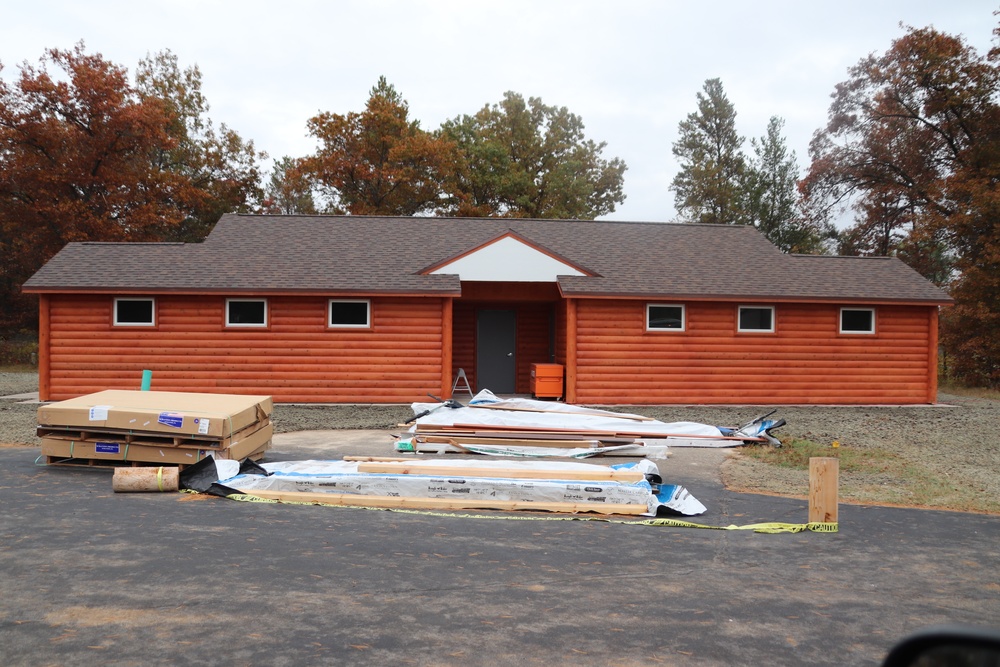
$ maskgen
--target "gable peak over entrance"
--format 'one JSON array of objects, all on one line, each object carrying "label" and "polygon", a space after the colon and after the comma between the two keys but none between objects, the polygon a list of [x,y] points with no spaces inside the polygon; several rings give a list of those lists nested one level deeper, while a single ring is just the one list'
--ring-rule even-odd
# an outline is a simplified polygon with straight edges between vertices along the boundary
[{"label": "gable peak over entrance", "polygon": [[426,275],[457,274],[462,281],[503,282],[556,282],[558,276],[591,276],[595,274],[580,267],[511,230],[481,245],[429,267],[420,273]]}]

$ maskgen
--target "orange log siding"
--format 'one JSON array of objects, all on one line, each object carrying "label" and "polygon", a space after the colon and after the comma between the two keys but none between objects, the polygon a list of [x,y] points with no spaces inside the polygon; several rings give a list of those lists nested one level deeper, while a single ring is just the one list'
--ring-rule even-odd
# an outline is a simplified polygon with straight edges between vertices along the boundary
[{"label": "orange log siding", "polygon": [[476,309],[462,302],[456,302],[453,309],[453,354],[452,365],[456,375],[459,368],[464,369],[470,386],[475,393],[476,388],[476,353],[475,349],[476,341]]},{"label": "orange log siding", "polygon": [[438,298],[371,298],[371,329],[327,329],[327,297],[272,297],[268,299],[268,328],[224,328],[225,298],[214,296],[156,295],[156,327],[112,327],[112,295],[53,295],[48,298],[48,349],[41,352],[50,371],[48,391],[42,400],[59,400],[106,389],[139,389],[142,369],[153,370],[153,390],[272,395],[279,402],[393,403],[426,400],[427,393],[440,393],[445,372],[442,361],[445,300]]},{"label": "orange log siding", "polygon": [[111,295],[42,295],[39,344],[40,395],[43,400],[60,400],[105,389],[139,389],[142,369],[153,370],[153,390],[272,395],[277,402],[400,403],[426,400],[426,394],[447,394],[457,368],[464,368],[475,389],[475,325],[477,308],[509,308],[517,312],[517,393],[529,393],[531,363],[554,361],[566,365],[566,401],[593,404],[635,403],[656,404],[823,404],[932,403],[937,397],[937,307],[877,305],[875,335],[839,335],[839,304],[775,304],[775,333],[737,333],[737,303],[686,303],[687,331],[645,331],[645,300],[569,299],[562,302],[524,298],[524,289],[506,288],[500,300],[484,300],[489,292],[476,293],[477,299],[372,297],[371,329],[327,329],[327,297],[269,297],[267,328],[225,328],[225,299],[220,296],[157,295],[155,327],[113,327]]},{"label": "orange log siding", "polygon": [[[573,387],[567,389],[568,399],[582,403],[711,404],[905,404],[933,402],[929,378],[936,377],[936,308],[921,306],[876,306],[876,333],[872,335],[839,334],[839,304],[775,304],[775,333],[737,333],[737,303],[686,303],[687,331],[645,331],[645,301],[578,300],[575,333],[567,333],[571,349],[574,338],[577,352]],[[572,327],[572,308],[566,313]]]}]

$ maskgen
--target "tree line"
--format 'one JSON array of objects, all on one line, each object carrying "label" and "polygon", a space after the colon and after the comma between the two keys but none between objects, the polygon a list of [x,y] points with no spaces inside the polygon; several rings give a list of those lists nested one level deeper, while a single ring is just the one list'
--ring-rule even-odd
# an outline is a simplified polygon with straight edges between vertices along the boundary
[{"label": "tree line", "polygon": [[[35,326],[35,303],[19,294],[21,283],[70,241],[199,241],[226,211],[313,214],[494,216],[591,219],[610,214],[624,201],[624,161],[603,156],[607,145],[585,137],[583,119],[566,109],[508,91],[500,101],[426,131],[411,117],[406,100],[383,76],[374,85],[362,112],[320,113],[305,122],[317,149],[307,156],[282,156],[266,174],[260,164],[268,157],[233,129],[212,123],[197,66],[183,68],[169,50],[144,58],[130,80],[127,69],[86,51],[82,43],[69,50],[49,49],[36,65],[23,64],[13,84],[0,79],[0,300],[0,330]],[[696,109],[680,122],[672,151],[681,166],[670,186],[680,222],[753,225],[784,252],[895,255],[951,293],[957,303],[942,314],[942,338],[951,375],[970,384],[1000,387],[1000,237],[997,220],[1000,167],[1000,49],[980,54],[961,37],[926,28],[907,28],[885,53],[863,57],[834,91],[827,124],[815,133],[809,149],[810,165],[803,176],[782,135],[784,120],[773,116],[760,136],[747,141],[736,132],[736,112],[719,79],[709,79],[696,97]]]},{"label": "tree line", "polygon": [[[947,290],[956,302],[941,312],[941,335],[946,373],[966,385],[1000,388],[1000,215],[1000,46],[980,54],[961,37],[926,28],[910,28],[883,53],[866,56],[849,70],[849,78],[835,87],[826,125],[815,132],[809,147],[810,167],[800,180],[794,154],[789,154],[780,135],[781,118],[772,118],[763,138],[751,141],[753,156],[744,154],[744,140],[735,130],[736,113],[717,78],[708,81],[697,97],[698,109],[681,122],[673,151],[682,166],[671,185],[679,215],[687,222],[752,224],[785,252],[832,252],[845,255],[897,256],[922,275]],[[1000,27],[994,29],[994,44],[1000,40]],[[841,229],[833,222],[849,220]]]}]

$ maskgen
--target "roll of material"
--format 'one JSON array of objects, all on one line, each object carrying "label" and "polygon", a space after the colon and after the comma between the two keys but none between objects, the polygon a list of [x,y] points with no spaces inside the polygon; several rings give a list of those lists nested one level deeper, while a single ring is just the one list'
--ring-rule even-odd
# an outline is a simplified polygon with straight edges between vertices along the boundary
[{"label": "roll of material", "polygon": [[113,480],[113,491],[117,493],[132,492],[176,492],[179,488],[179,469],[175,467],[160,466],[162,467],[120,467],[115,469]]}]

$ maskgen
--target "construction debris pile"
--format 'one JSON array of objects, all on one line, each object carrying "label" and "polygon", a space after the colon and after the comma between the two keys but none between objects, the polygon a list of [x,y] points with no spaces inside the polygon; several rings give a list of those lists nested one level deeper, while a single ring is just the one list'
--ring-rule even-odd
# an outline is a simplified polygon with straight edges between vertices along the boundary
[{"label": "construction debris pile", "polygon": [[689,422],[664,423],[644,416],[528,399],[501,399],[485,389],[464,406],[453,400],[432,404],[416,403],[411,406],[416,416],[408,432],[397,440],[396,451],[428,453],[462,452],[503,456],[561,457],[582,458],[603,454],[665,458],[668,447],[728,447],[752,443],[779,444],[770,431],[783,425],[785,420],[769,420],[765,414],[740,427],[727,428]]},{"label": "construction debris pile", "polygon": [[271,443],[273,428],[271,423],[272,401],[270,397],[149,391],[108,390],[42,406],[38,410],[38,435],[41,439],[41,452],[48,464],[79,465],[165,464],[187,466],[208,457],[224,460],[261,459]]},{"label": "construction debris pile", "polygon": [[[39,407],[38,432],[46,464],[117,466],[116,472],[146,472],[134,481],[123,475],[115,490],[163,490],[178,488],[174,470],[167,480],[163,465],[180,467],[180,487],[230,497],[256,496],[277,501],[389,508],[531,510],[574,513],[698,515],[706,508],[680,485],[664,484],[654,459],[666,458],[668,446],[732,446],[751,442],[780,444],[769,432],[785,423],[760,417],[741,427],[725,428],[687,422],[665,423],[638,415],[528,399],[501,399],[484,389],[465,406],[453,400],[413,404],[413,426],[396,440],[395,450],[409,454],[406,458],[362,456],[340,460],[268,462],[260,464],[273,436],[271,397],[111,390]],[[575,461],[553,461],[553,457],[577,459],[601,454],[642,457],[637,461],[605,466]],[[497,461],[459,457],[429,460],[412,456],[422,452],[487,454],[522,459]],[[134,470],[138,464],[152,464],[160,467]]]}]

